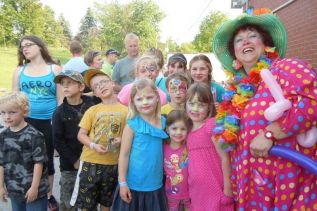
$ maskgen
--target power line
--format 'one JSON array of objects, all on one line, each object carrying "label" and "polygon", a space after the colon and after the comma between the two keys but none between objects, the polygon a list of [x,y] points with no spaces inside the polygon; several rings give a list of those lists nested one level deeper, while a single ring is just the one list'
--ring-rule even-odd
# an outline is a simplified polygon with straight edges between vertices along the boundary
[{"label": "power line", "polygon": [[[208,5],[205,7],[204,8],[202,12],[200,13],[198,14],[200,14],[189,28],[185,31],[184,30],[184,34],[183,32],[182,35],[186,34],[188,32],[199,22],[201,18],[209,7],[213,0],[209,0]],[[180,39],[181,37],[179,36],[176,40]]]}]

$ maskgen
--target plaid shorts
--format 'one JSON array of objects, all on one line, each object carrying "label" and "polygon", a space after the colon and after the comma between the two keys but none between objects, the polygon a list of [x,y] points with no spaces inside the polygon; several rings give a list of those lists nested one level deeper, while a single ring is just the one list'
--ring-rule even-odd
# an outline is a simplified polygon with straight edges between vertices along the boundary
[{"label": "plaid shorts", "polygon": [[[118,171],[118,165],[106,165],[83,162],[81,168],[78,179],[79,179],[79,184],[77,188],[78,194],[76,200],[75,207],[83,209],[88,209],[90,210],[95,209],[98,203],[106,207],[111,207],[113,199],[113,194],[117,185]],[[74,192],[73,195],[74,198]]]}]

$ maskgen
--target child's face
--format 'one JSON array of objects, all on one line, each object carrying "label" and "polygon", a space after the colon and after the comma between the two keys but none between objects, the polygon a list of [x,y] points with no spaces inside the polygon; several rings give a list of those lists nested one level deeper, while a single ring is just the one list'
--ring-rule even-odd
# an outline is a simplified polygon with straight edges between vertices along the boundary
[{"label": "child's face", "polygon": [[167,133],[169,134],[171,141],[178,143],[183,143],[187,136],[188,129],[184,121],[183,121],[180,120],[175,122],[168,127],[167,128]]},{"label": "child's face", "polygon": [[207,82],[208,80],[209,71],[208,67],[204,61],[200,60],[193,62],[190,69],[190,75],[192,79],[196,82]]},{"label": "child's face", "polygon": [[80,84],[79,82],[75,81],[68,77],[65,77],[61,79],[60,84],[62,88],[62,91],[65,97],[70,98],[74,96],[79,94],[79,96],[84,89],[84,84]]},{"label": "child's face", "polygon": [[186,82],[179,79],[171,79],[169,82],[168,87],[168,91],[172,102],[177,104],[181,104],[185,103],[186,98],[187,84]]},{"label": "child's face", "polygon": [[157,76],[158,76],[159,72],[159,71],[158,67],[156,63],[150,60],[145,60],[147,59],[143,60],[138,64],[137,74],[137,78],[148,78],[152,80],[153,81],[155,81]]},{"label": "child's face", "polygon": [[155,113],[157,107],[158,101],[158,97],[157,95],[151,87],[145,87],[144,89],[137,91],[136,95],[134,96],[133,101],[137,111],[141,114],[146,115],[150,115],[154,113]]},{"label": "child's face", "polygon": [[90,86],[93,91],[93,94],[97,97],[101,98],[102,99],[106,99],[112,96],[113,94],[114,83],[108,77],[104,75],[97,75],[90,79]]},{"label": "child's face", "polygon": [[100,55],[98,55],[94,57],[92,62],[91,66],[97,69],[101,69],[103,64],[102,56]]},{"label": "child's face", "polygon": [[24,118],[27,117],[28,111],[26,110],[24,110],[16,106],[9,105],[3,106],[5,105],[1,106],[1,116],[6,126],[6,127],[10,127],[11,129],[18,128],[24,122]]},{"label": "child's face", "polygon": [[200,102],[198,99],[198,95],[196,94],[195,93],[194,97],[186,102],[186,110],[189,117],[193,122],[203,122],[207,117],[209,112],[208,109],[208,104],[206,103]]},{"label": "child's face", "polygon": [[180,72],[185,73],[185,67],[183,63],[178,61],[174,63],[170,63],[172,64],[168,65],[168,69],[169,75],[174,73],[176,72]]}]

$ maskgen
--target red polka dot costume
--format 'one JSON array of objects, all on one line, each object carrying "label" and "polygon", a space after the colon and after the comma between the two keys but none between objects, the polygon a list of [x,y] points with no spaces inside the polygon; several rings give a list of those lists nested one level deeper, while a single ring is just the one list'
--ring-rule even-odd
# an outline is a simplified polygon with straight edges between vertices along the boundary
[{"label": "red polka dot costume", "polygon": [[[251,156],[249,148],[251,141],[258,135],[258,131],[265,128],[270,122],[265,119],[264,112],[275,101],[263,80],[259,85],[258,89],[254,96],[250,100],[241,115],[239,139],[238,145],[231,153],[233,190],[239,210],[317,210],[317,177],[309,173],[304,169],[297,165],[287,160],[273,156],[266,158],[255,158]],[[297,143],[296,136],[300,133],[307,131],[314,125],[316,125],[317,117],[317,87],[316,72],[313,68],[302,61],[295,59],[282,59],[273,63],[270,69],[273,75],[282,88],[285,98],[292,102],[292,108],[284,113],[284,115],[277,121],[285,133],[289,134],[288,138],[275,141],[274,145],[281,145],[301,152],[317,161],[317,145],[310,148],[303,148]]]}]

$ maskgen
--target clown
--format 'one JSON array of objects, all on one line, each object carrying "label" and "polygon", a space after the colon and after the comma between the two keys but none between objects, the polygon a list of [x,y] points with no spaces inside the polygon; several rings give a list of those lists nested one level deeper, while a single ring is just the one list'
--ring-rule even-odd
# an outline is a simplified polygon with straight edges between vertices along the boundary
[{"label": "clown", "polygon": [[[275,209],[279,210],[312,209],[317,207],[315,198],[317,190],[316,181],[316,176],[307,172],[299,166],[287,160],[267,155],[272,145],[280,145],[303,153],[316,160],[316,145],[305,149],[297,143],[297,135],[310,130],[316,124],[317,94],[316,72],[309,64],[297,59],[284,59],[287,42],[285,28],[279,19],[273,14],[263,14],[255,16],[244,14],[236,19],[225,23],[220,27],[215,36],[213,46],[214,52],[223,65],[228,71],[230,78],[230,90],[224,94],[224,100],[218,111],[217,118],[217,127],[215,128],[216,138],[222,145],[224,150],[229,151],[231,156],[232,174],[231,178],[234,189],[235,200],[241,210],[265,210]],[[270,121],[265,118],[265,110],[275,103],[274,97],[261,77],[261,72],[267,68],[272,74],[281,88],[284,98],[291,103],[291,108],[285,111],[280,118]]]}]

